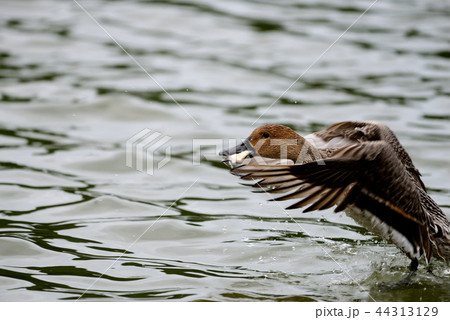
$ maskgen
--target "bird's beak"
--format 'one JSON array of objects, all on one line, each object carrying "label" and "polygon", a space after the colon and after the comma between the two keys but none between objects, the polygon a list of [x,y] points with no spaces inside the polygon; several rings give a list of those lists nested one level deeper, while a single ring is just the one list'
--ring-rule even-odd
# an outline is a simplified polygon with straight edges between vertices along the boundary
[{"label": "bird's beak", "polygon": [[244,142],[239,145],[238,145],[227,150],[224,150],[219,153],[219,155],[227,157],[222,161],[228,165],[233,166],[237,164],[240,164],[245,158],[249,158],[254,156],[258,154],[256,152],[254,149],[251,145],[247,138]]}]

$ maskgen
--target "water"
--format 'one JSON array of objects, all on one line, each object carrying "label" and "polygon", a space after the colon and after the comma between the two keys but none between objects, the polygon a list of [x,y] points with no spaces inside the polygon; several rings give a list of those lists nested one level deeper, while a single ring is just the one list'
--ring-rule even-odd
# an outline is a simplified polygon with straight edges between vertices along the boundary
[{"label": "water", "polygon": [[[398,250],[354,224],[347,216],[326,211],[304,214],[291,210],[292,219],[264,194],[253,194],[230,175],[211,145],[201,148],[210,157],[193,166],[192,139],[234,139],[246,137],[255,126],[268,122],[286,124],[305,134],[342,120],[380,120],[393,128],[420,170],[433,198],[450,215],[450,111],[449,107],[450,53],[450,2],[381,0],[314,64],[317,59],[369,5],[372,1],[209,1],[77,1],[101,25],[102,29],[73,1],[3,1],[0,14],[0,192],[1,196],[0,263],[0,301],[110,300],[241,301],[448,301],[450,272],[447,265],[434,261],[432,275],[422,268],[412,286],[380,292],[378,283],[400,281],[406,274],[408,261]],[[171,160],[151,176],[126,166],[126,140],[147,127],[170,137]],[[309,70],[284,94],[282,94],[305,70]],[[158,160],[164,157],[164,148],[157,152]]]}]

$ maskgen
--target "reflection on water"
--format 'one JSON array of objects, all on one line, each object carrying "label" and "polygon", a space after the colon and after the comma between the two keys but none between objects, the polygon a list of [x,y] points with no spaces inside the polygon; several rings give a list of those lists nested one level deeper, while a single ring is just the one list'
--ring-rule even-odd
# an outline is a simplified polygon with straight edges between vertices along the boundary
[{"label": "reflection on water", "polygon": [[[435,260],[432,275],[424,267],[410,287],[380,292],[378,284],[403,279],[408,261],[391,245],[386,245],[346,217],[329,211],[304,214],[292,212],[295,222],[262,194],[252,194],[229,174],[218,157],[203,159],[200,166],[192,166],[192,139],[214,138],[236,139],[248,136],[254,121],[264,114],[255,125],[271,122],[286,124],[303,133],[319,130],[334,122],[351,119],[383,121],[393,128],[421,171],[432,196],[450,214],[450,169],[449,48],[450,8],[444,3],[421,1],[380,1],[356,24],[280,98],[281,94],[325,51],[369,5],[372,1],[226,1],[78,1],[115,39],[111,38],[72,1],[3,1],[0,16],[0,167],[0,301],[132,299],[206,301],[262,300],[277,301],[427,301],[449,301],[449,266]],[[171,137],[171,161],[151,176],[125,166],[125,141],[146,127]],[[126,50],[154,79],[150,78],[125,52]],[[215,154],[211,145],[203,150]]]}]

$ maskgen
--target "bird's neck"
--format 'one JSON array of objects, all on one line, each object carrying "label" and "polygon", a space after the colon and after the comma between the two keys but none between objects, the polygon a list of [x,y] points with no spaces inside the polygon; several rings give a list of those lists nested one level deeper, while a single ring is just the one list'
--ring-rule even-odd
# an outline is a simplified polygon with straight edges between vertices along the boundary
[{"label": "bird's neck", "polygon": [[315,147],[310,143],[307,140],[303,139],[302,143],[297,145],[292,148],[288,149],[288,158],[296,164],[302,164],[323,159],[324,157],[322,153]]}]

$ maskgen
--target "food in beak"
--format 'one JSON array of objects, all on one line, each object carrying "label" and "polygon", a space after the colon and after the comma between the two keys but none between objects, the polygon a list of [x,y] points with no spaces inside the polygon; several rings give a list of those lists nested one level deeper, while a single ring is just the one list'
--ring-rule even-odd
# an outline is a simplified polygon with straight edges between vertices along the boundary
[{"label": "food in beak", "polygon": [[242,162],[247,156],[251,154],[251,151],[247,150],[245,150],[241,152],[236,154],[229,155],[222,161],[231,167],[233,167],[242,163]]}]

